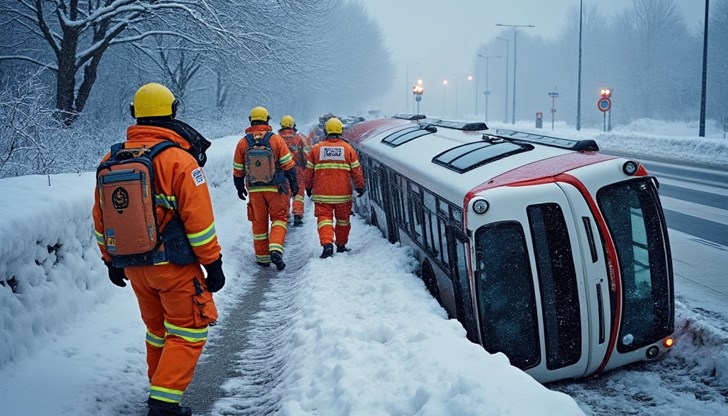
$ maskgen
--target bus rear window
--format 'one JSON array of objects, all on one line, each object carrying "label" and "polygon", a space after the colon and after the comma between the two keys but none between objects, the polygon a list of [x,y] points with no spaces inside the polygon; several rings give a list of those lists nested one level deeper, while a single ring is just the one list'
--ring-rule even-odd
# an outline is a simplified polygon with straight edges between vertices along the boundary
[{"label": "bus rear window", "polygon": [[531,368],[539,364],[541,358],[537,314],[535,302],[532,274],[523,230],[520,223],[508,221],[491,224],[479,228],[476,233],[476,252],[477,272],[476,287],[482,338],[485,349],[492,353],[501,352],[508,356],[512,365],[522,369]]}]

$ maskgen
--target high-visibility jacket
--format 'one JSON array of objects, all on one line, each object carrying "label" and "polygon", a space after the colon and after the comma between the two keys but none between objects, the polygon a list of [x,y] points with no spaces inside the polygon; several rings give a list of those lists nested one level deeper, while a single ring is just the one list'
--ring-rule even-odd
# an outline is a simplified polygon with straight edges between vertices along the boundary
[{"label": "high-visibility jacket", "polygon": [[362,170],[355,150],[345,141],[340,138],[332,136],[314,145],[311,150],[306,172],[306,181],[308,189],[312,189],[312,201],[333,204],[348,202],[352,200],[352,187],[351,182],[353,181],[356,188],[363,188],[365,184]]},{"label": "high-visibility jacket", "polygon": [[[292,154],[296,165],[305,169],[307,165],[309,150],[310,152],[310,147],[306,144],[304,139],[295,129],[289,128],[279,129],[278,134],[284,139]],[[301,151],[295,151],[299,149]]]},{"label": "high-visibility jacket", "polygon": [[[190,144],[174,131],[162,127],[139,125],[132,125],[127,130],[127,139],[124,148],[151,147],[165,140],[170,140],[180,145],[181,148],[169,148],[156,155],[153,162],[155,176],[156,218],[160,231],[177,214],[182,223],[188,239],[195,255],[201,264],[209,264],[220,258],[221,251],[215,229],[211,200],[204,173],[193,156],[185,150],[190,149]],[[98,192],[96,192],[93,214],[95,233],[104,261],[111,261],[105,244],[101,212]],[[103,160],[107,161],[111,154],[107,153]]]},{"label": "high-visibility jacket", "polygon": [[[284,139],[280,135],[273,133],[269,139],[269,144],[272,149],[277,162],[278,168],[285,171],[295,168],[295,162]],[[243,137],[238,143],[235,150],[233,164],[233,176],[237,178],[245,178],[246,173],[245,156],[248,146],[247,140]],[[257,185],[255,186],[250,186],[248,192],[279,192],[278,185]],[[265,133],[273,130],[266,124],[249,126],[245,131],[246,134]]]}]

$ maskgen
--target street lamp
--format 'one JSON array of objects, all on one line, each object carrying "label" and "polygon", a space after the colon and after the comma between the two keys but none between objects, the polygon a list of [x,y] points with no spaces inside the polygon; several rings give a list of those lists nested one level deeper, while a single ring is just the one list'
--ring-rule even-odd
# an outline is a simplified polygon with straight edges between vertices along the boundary
[{"label": "street lamp", "polygon": [[496,37],[496,39],[501,40],[506,42],[506,58],[505,81],[505,89],[504,87],[505,102],[504,123],[507,123],[508,119],[508,88],[509,66],[509,39],[501,37]]},{"label": "street lamp", "polygon": [[489,55],[487,56],[479,54],[477,56],[486,60],[486,82],[484,94],[485,96],[485,122],[488,123],[488,99],[490,94],[489,87],[489,58],[500,58],[500,55]]},{"label": "street lamp", "polygon": [[705,0],[705,14],[704,27],[703,46],[702,69],[701,92],[700,118],[699,123],[699,137],[705,137],[706,102],[707,68],[708,40],[709,7],[709,0]]},{"label": "street lamp", "polygon": [[416,62],[412,62],[410,63],[403,63],[406,67],[406,77],[405,81],[406,87],[406,112],[409,112],[409,66],[413,65],[417,65],[420,63]]},{"label": "street lamp", "polygon": [[444,79],[446,80],[443,80],[443,101],[442,116],[445,117],[446,101],[446,88],[448,84],[448,80]]},{"label": "street lamp", "polygon": [[577,100],[577,111],[576,130],[580,132],[581,124],[581,84],[582,62],[582,28],[583,18],[582,20],[583,12],[583,0],[580,0],[580,8],[579,31],[579,40],[578,63],[578,77]]},{"label": "street lamp", "polygon": [[[474,113],[477,117],[477,97],[478,93],[477,88],[477,79],[474,78],[474,76],[472,75],[468,75],[467,79],[468,81],[472,81],[475,79],[475,87],[476,85],[475,92],[475,97],[476,101],[475,106],[475,111]],[[477,77],[477,73],[476,71],[476,75]]]},{"label": "street lamp", "polygon": [[420,102],[422,98],[423,92],[424,94],[424,89],[422,85],[422,80],[418,80],[418,83],[412,87],[412,92],[415,98],[417,105],[416,115],[419,115],[420,111]]},{"label": "street lamp", "polygon": [[514,38],[514,66],[513,89],[513,94],[512,117],[512,124],[515,124],[516,112],[516,79],[517,57],[517,29],[522,27],[527,28],[532,28],[536,26],[532,25],[516,25],[500,24],[500,23],[495,26],[505,27],[509,27],[513,28]]}]

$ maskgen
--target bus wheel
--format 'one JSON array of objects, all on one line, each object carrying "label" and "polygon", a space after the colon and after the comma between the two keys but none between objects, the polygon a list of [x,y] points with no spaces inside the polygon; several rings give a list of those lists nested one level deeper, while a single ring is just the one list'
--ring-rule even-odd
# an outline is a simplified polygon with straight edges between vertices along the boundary
[{"label": "bus wheel", "polygon": [[436,276],[429,261],[426,260],[422,265],[421,272],[421,277],[429,293],[442,305],[440,298],[439,290],[437,284]]}]

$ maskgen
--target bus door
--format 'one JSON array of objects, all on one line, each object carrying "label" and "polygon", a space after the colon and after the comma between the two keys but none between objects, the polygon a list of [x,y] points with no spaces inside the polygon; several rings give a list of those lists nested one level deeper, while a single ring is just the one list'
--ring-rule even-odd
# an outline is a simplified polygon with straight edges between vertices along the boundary
[{"label": "bus door", "polygon": [[609,345],[610,332],[615,318],[614,313],[614,301],[611,297],[610,283],[608,279],[604,243],[597,223],[582,194],[572,185],[564,183],[558,183],[569,200],[572,215],[577,227],[577,236],[581,242],[582,249],[577,253],[581,258],[583,279],[586,290],[586,296],[589,307],[589,362],[586,374],[590,374],[597,370],[607,353]]},{"label": "bus door", "polygon": [[483,193],[491,206],[484,215],[469,214],[469,222],[485,221],[474,233],[476,300],[480,329],[484,347],[490,352],[503,352],[509,357],[511,364],[524,370],[541,382],[584,375],[589,361],[590,326],[587,298],[585,292],[582,252],[582,242],[569,200],[558,185],[552,183],[530,186],[494,188]]}]

